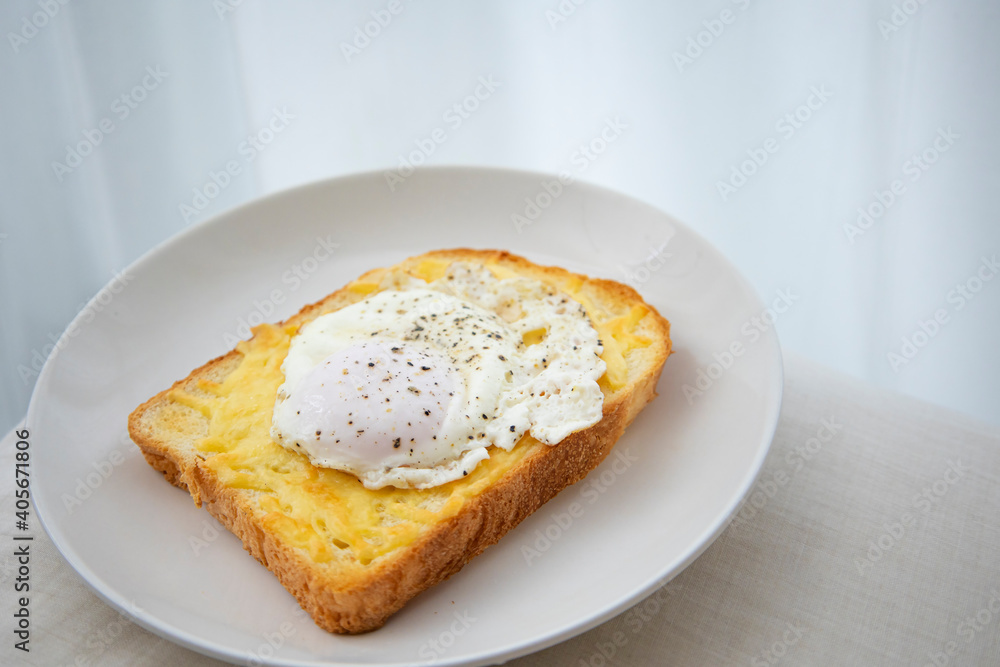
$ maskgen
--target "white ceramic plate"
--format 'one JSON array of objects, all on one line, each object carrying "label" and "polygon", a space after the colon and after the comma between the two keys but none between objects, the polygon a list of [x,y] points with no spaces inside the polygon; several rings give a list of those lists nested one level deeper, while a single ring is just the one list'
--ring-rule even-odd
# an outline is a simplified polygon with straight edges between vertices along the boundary
[{"label": "white ceramic plate", "polygon": [[[445,665],[493,665],[560,642],[623,612],[681,571],[719,535],[752,485],[768,450],[779,413],[782,378],[779,348],[773,332],[751,333],[764,307],[730,263],[687,227],[654,208],[612,191],[581,183],[555,188],[552,176],[494,169],[442,168],[419,171],[391,192],[379,173],[330,180],[269,196],[186,231],[141,258],[91,303],[72,324],[38,379],[27,422],[33,434],[34,500],[47,532],[66,559],[102,597],[154,632],[206,654],[240,663],[294,665],[409,665],[426,660]],[[426,250],[460,246],[509,249],[530,259],[630,282],[672,322],[673,349],[658,387],[660,397],[637,418],[607,461],[576,486],[567,489],[452,578],[419,596],[374,634],[336,636],[318,629],[272,575],[242,550],[241,543],[147,465],[126,435],[126,417],[136,406],[204,362],[228,350],[244,325],[284,318],[373,267],[388,265]],[[537,201],[539,215],[518,231],[511,214],[525,215],[526,198]],[[726,355],[735,342],[744,350],[730,362]]]}]

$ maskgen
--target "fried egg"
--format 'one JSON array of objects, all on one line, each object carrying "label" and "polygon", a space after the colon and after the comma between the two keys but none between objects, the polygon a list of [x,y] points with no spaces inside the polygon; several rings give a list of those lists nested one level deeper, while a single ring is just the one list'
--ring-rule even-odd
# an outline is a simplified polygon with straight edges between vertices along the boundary
[{"label": "fried egg", "polygon": [[293,338],[282,366],[285,382],[279,387],[272,417],[271,437],[278,444],[307,456],[313,465],[341,470],[356,475],[367,488],[430,488],[463,477],[489,456],[490,445],[509,450],[526,434],[553,446],[574,432],[595,424],[602,417],[603,395],[597,381],[605,373],[601,344],[582,304],[540,281],[520,277],[499,279],[485,266],[455,261],[438,281],[426,282],[399,271],[386,274],[378,291],[361,301],[308,322]]}]

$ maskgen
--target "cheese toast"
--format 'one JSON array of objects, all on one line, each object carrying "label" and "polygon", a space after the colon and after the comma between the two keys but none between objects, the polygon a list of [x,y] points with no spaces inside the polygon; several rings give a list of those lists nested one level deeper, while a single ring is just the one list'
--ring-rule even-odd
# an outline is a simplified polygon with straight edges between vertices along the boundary
[{"label": "cheese toast", "polygon": [[564,488],[580,480],[606,457],[627,426],[655,395],[655,386],[671,349],[669,323],[632,288],[613,281],[590,278],[555,267],[540,266],[506,251],[453,249],[411,257],[392,268],[427,281],[439,278],[454,261],[482,264],[499,278],[526,277],[552,286],[581,303],[601,340],[606,371],[598,383],[604,396],[600,421],[549,446],[525,434],[510,451],[497,448],[467,476],[434,488],[366,488],[351,474],[312,465],[307,457],[277,445],[268,435],[275,394],[283,379],[281,365],[292,336],[308,322],[362,300],[380,290],[387,269],[375,269],[281,323],[256,326],[251,339],[206,364],[139,406],[129,417],[128,431],[148,462],[241,539],[246,550],[276,575],[321,628],[338,633],[360,633],[377,629],[412,597],[455,573]]}]

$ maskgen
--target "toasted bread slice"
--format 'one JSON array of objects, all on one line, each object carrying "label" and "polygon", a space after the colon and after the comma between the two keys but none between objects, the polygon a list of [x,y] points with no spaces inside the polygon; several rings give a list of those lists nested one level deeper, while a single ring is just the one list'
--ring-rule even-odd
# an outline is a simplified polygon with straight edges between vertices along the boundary
[{"label": "toasted bread slice", "polygon": [[[254,337],[225,355],[211,361],[137,408],[129,417],[129,432],[149,463],[240,538],[248,552],[270,569],[323,629],[340,633],[361,633],[379,628],[412,597],[455,573],[564,488],[580,480],[606,457],[627,426],[655,395],[655,386],[671,347],[668,322],[628,286],[539,265],[503,251],[458,249],[426,253],[393,266],[429,280],[454,261],[481,262],[500,277],[519,275],[552,284],[582,303],[603,340],[608,372],[600,381],[604,397],[602,420],[552,446],[525,436],[507,456],[499,449],[474,472],[477,480],[458,480],[436,489],[399,491],[381,495],[345,481],[339,471],[317,470],[303,457],[271,443],[259,446],[285,462],[265,470],[260,466],[220,467],[227,453],[204,448],[205,437],[214,431],[213,410],[204,408],[227,379],[235,376],[257,340],[280,329],[255,329]],[[376,289],[386,269],[376,269],[276,326],[290,332],[317,317],[360,300]],[[308,494],[324,494],[328,491],[350,495],[352,507],[372,501],[380,514],[352,510],[339,528],[291,516],[293,505],[312,502]],[[377,516],[375,527],[387,535],[410,535],[398,544],[372,537],[375,551],[365,551],[369,542],[348,542],[337,537],[337,530],[353,532],[352,517]],[[308,478],[295,497],[283,497],[275,478],[293,469]],[[270,422],[271,407],[266,396],[259,403],[257,428]],[[387,502],[404,513],[389,517],[384,508]],[[279,367],[283,354],[278,347],[271,362]]]}]

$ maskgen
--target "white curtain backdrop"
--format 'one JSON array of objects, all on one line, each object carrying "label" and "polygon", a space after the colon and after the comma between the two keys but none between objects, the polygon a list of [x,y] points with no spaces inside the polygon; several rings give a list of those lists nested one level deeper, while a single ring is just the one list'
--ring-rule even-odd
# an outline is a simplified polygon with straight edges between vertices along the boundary
[{"label": "white curtain backdrop", "polygon": [[[447,134],[425,163],[491,165],[554,172],[564,170],[645,200],[677,216],[719,246],[770,303],[782,291],[793,303],[775,324],[784,346],[866,380],[1000,423],[1000,225],[1000,129],[1000,3],[988,0],[824,0],[806,3],[553,0],[488,3],[394,0],[351,2],[233,0],[118,2],[19,0],[0,4],[0,188],[1,429],[11,428],[24,413],[38,369],[53,342],[89,298],[143,252],[186,227],[251,198],[308,181],[359,171],[394,168],[439,126]],[[611,121],[618,137],[592,159],[579,152]],[[478,89],[481,99],[473,112],[448,111]],[[213,175],[225,184],[214,198],[199,198]],[[270,144],[247,141],[270,124]],[[241,167],[229,180],[218,175],[232,160]]]}]

